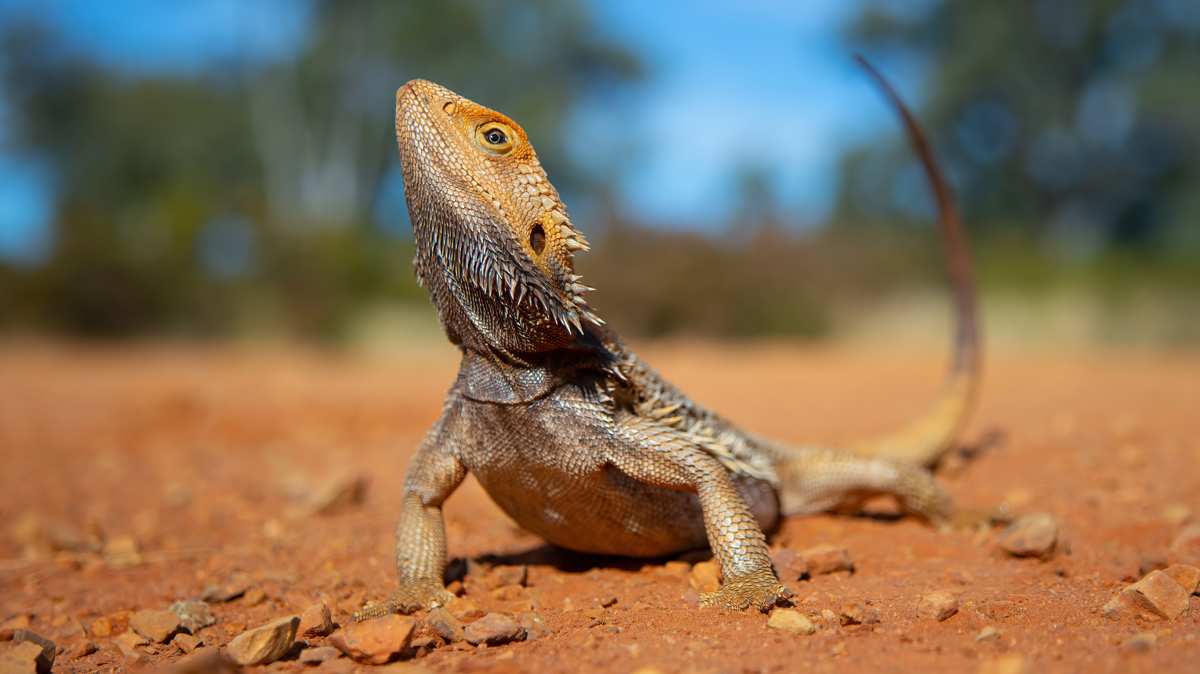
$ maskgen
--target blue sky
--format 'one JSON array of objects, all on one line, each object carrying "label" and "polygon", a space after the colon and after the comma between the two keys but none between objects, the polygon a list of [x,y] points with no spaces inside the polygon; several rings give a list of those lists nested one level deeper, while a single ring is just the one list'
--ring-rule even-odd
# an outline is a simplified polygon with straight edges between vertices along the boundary
[{"label": "blue sky", "polygon": [[[651,223],[706,229],[724,220],[733,205],[728,176],[740,166],[753,165],[766,171],[784,206],[801,221],[818,223],[828,215],[836,185],[836,161],[841,151],[895,124],[887,108],[852,61],[850,49],[839,40],[843,24],[859,9],[859,2],[840,0],[749,0],[734,3],[705,0],[684,3],[599,0],[592,4],[602,30],[638,53],[647,65],[647,81],[617,100],[591,100],[577,112],[578,123],[597,132],[620,129],[632,132],[633,158],[621,166],[619,193],[626,207]],[[55,0],[30,1],[0,0],[0,20],[32,9],[52,19],[76,45],[97,60],[132,73],[203,68],[233,57],[263,59],[285,57],[304,40],[308,18],[304,3],[285,0],[194,0],[190,2]],[[4,153],[3,101],[0,94],[0,226],[0,258],[35,261],[49,246],[46,223],[53,178],[24,158]],[[911,102],[919,99],[916,73],[888,71]],[[928,2],[906,3],[911,9]]]}]

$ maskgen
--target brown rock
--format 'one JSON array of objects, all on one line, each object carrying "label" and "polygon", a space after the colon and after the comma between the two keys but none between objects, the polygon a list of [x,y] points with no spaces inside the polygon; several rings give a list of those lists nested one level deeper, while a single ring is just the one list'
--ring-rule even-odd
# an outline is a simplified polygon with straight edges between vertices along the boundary
[{"label": "brown rock", "polygon": [[245,591],[242,597],[242,602],[247,606],[257,606],[267,599],[266,593],[262,588],[256,587],[251,587]]},{"label": "brown rock", "polygon": [[809,576],[813,576],[832,573],[840,571],[854,572],[854,566],[847,549],[827,544],[822,544],[802,551],[796,563],[802,563],[804,572]]},{"label": "brown rock", "polygon": [[90,632],[93,636],[105,638],[123,632],[128,628],[129,618],[131,614],[128,612],[121,612],[97,618],[90,626]]},{"label": "brown rock", "polygon": [[201,599],[207,602],[228,602],[243,596],[252,585],[252,581],[247,575],[238,573],[220,585],[208,585],[202,594]]},{"label": "brown rock", "polygon": [[155,643],[166,643],[179,630],[180,624],[179,616],[171,610],[142,610],[134,613],[130,620],[130,628]]},{"label": "brown rock", "polygon": [[131,631],[127,631],[113,639],[121,652],[128,660],[139,661],[144,658],[144,654],[140,647],[150,643],[147,639],[139,634]]},{"label": "brown rock", "polygon": [[184,600],[175,602],[170,606],[170,610],[178,617],[181,627],[190,633],[194,634],[201,629],[208,627],[216,623],[216,619],[207,603],[200,600]]},{"label": "brown rock", "polygon": [[287,653],[293,646],[300,620],[298,616],[286,616],[243,632],[230,641],[224,651],[236,663],[247,666],[265,664],[275,661]]},{"label": "brown rock", "polygon": [[110,539],[104,544],[102,554],[106,563],[112,568],[123,568],[140,564],[142,559],[139,547],[134,539],[128,536],[122,536]]},{"label": "brown rock", "polygon": [[426,622],[432,631],[448,643],[455,643],[464,639],[462,623],[443,607],[438,607],[429,611]]},{"label": "brown rock", "polygon": [[524,588],[519,585],[504,585],[492,590],[491,593],[492,597],[504,601],[510,601],[520,599],[524,593]]},{"label": "brown rock", "polygon": [[502,565],[494,568],[490,574],[491,580],[493,587],[498,587],[511,585],[526,586],[528,579],[528,569],[527,565]]},{"label": "brown rock", "polygon": [[311,665],[318,665],[341,657],[341,652],[337,649],[331,646],[323,646],[319,647],[312,647],[304,649],[299,656],[299,660],[302,664]]},{"label": "brown rock", "polygon": [[40,660],[43,650],[34,643],[25,642],[17,645],[0,653],[0,673],[7,674],[45,674],[51,671],[48,667],[43,667]]},{"label": "brown rock", "polygon": [[1143,632],[1134,635],[1127,640],[1121,645],[1122,649],[1132,653],[1144,653],[1150,651],[1156,643],[1157,639],[1157,635],[1151,632]]},{"label": "brown rock", "polygon": [[99,647],[93,641],[83,641],[72,648],[69,653],[69,657],[72,659],[79,659],[90,655],[98,651]]},{"label": "brown rock", "polygon": [[7,652],[13,655],[18,666],[23,667],[31,665],[36,672],[50,672],[53,666],[57,652],[56,643],[38,634],[26,629],[15,629],[12,639],[17,645]]},{"label": "brown rock", "polygon": [[200,648],[189,654],[182,657],[168,670],[169,674],[236,674],[242,670],[218,649],[212,647]]},{"label": "brown rock", "polygon": [[525,630],[526,635],[526,639],[531,641],[547,636],[551,633],[540,614],[536,612],[527,612],[518,617],[521,625]]},{"label": "brown rock", "polygon": [[372,664],[383,664],[402,653],[408,646],[411,640],[416,623],[411,617],[392,614],[379,618],[350,624],[332,635],[331,642],[340,651],[356,661]]},{"label": "brown rock", "polygon": [[687,578],[690,574],[691,570],[691,566],[688,562],[680,560],[672,560],[665,563],[660,571],[666,575],[677,578]]},{"label": "brown rock", "polygon": [[1174,564],[1164,570],[1164,572],[1173,579],[1186,591],[1190,594],[1200,593],[1200,569],[1194,566],[1183,564]]},{"label": "brown rock", "polygon": [[1183,564],[1200,567],[1200,524],[1193,524],[1183,529],[1175,538],[1168,551],[1168,562],[1172,564]]},{"label": "brown rock", "polygon": [[924,618],[932,618],[942,622],[957,613],[959,604],[957,598],[950,592],[939,590],[924,594],[918,603],[917,612],[918,616]]},{"label": "brown rock", "polygon": [[1057,544],[1059,527],[1056,519],[1047,513],[1034,513],[1021,517],[1008,526],[1001,534],[998,542],[1001,548],[1011,555],[1019,557],[1033,557],[1045,559],[1053,555]]},{"label": "brown rock", "polygon": [[803,635],[810,635],[816,632],[816,627],[809,618],[796,609],[780,608],[772,611],[767,622],[767,627],[794,634]]},{"label": "brown rock", "polygon": [[1024,674],[1029,671],[1027,663],[1023,655],[1015,653],[1011,653],[999,657],[981,662],[978,670],[979,674]]},{"label": "brown rock", "polygon": [[879,623],[881,619],[880,611],[876,607],[859,603],[851,603],[843,606],[839,612],[839,619],[842,625],[855,625],[859,624],[870,625]]},{"label": "brown rock", "polygon": [[1176,618],[1188,608],[1189,593],[1166,572],[1155,570],[1141,580],[1123,589],[1121,593],[1122,599],[1129,605],[1143,612],[1170,620]]},{"label": "brown rock", "polygon": [[299,635],[309,637],[326,636],[332,633],[334,629],[330,608],[322,601],[308,607],[300,616]]},{"label": "brown rock", "polygon": [[464,634],[466,641],[473,645],[484,643],[494,646],[525,639],[525,630],[519,623],[510,616],[499,613],[489,613],[482,618],[465,627]]},{"label": "brown rock", "polygon": [[453,616],[463,622],[470,622],[483,617],[486,613],[475,602],[468,598],[464,597],[460,597],[451,601],[447,608]]},{"label": "brown rock", "polygon": [[714,592],[718,590],[720,586],[720,572],[718,564],[712,560],[706,560],[695,564],[691,570],[690,579],[690,583],[693,588],[699,592],[704,593]]},{"label": "brown rock", "polygon": [[975,638],[976,642],[980,642],[992,640],[999,638],[1000,634],[999,630],[993,626],[989,625],[982,628]]},{"label": "brown rock", "polygon": [[181,653],[186,654],[190,653],[203,644],[203,642],[200,638],[190,634],[184,633],[179,633],[173,638],[171,642]]},{"label": "brown rock", "polygon": [[343,475],[332,478],[311,492],[308,502],[308,510],[311,514],[328,515],[352,509],[364,502],[368,484],[366,477],[359,475]]}]

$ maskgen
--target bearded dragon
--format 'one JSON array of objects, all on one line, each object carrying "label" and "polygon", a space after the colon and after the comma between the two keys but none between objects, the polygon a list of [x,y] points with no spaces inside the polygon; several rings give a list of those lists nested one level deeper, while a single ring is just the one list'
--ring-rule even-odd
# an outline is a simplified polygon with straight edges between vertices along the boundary
[{"label": "bearded dragon", "polygon": [[974,286],[964,235],[948,189],[920,128],[888,83],[863,61],[899,114],[926,171],[938,203],[956,311],[955,354],[947,381],[932,410],[898,434],[848,447],[790,446],[751,435],[688,397],[637,356],[584,298],[591,290],[575,271],[574,257],[590,247],[545,173],[524,129],[512,119],[429,81],[411,80],[397,91],[395,120],[406,198],[415,238],[415,273],[430,297],[449,341],[462,352],[461,366],[438,419],[417,450],[407,474],[394,552],[400,587],[385,601],[368,604],[355,619],[435,607],[453,599],[442,583],[447,551],[441,506],[469,472],[514,521],[554,545],[582,552],[654,557],[710,545],[724,577],[719,590],[700,596],[701,606],[766,609],[789,596],[772,567],[765,535],[784,515],[825,511],[880,494],[893,495],[905,510],[940,525],[952,514],[952,503],[927,469],[951,447],[972,405],[980,373]]}]

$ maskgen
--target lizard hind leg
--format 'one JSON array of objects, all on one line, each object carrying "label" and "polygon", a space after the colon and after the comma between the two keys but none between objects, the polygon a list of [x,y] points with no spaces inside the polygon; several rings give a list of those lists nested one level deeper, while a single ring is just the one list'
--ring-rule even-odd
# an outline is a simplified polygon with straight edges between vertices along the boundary
[{"label": "lizard hind leg", "polygon": [[792,450],[776,464],[780,480],[779,494],[782,512],[787,515],[843,510],[857,506],[870,497],[882,494],[894,496],[905,511],[919,516],[938,526],[945,526],[953,516],[954,508],[949,495],[936,483],[931,472],[919,466],[880,458],[864,458],[847,452],[821,448],[797,448]]}]

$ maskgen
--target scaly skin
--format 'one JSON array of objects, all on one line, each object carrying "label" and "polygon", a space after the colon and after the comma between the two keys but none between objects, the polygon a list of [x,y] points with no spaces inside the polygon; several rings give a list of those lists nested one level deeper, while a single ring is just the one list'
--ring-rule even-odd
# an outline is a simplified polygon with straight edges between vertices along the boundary
[{"label": "scaly skin", "polygon": [[[366,606],[355,619],[442,605],[453,597],[442,586],[447,551],[440,506],[470,471],[498,505],[520,525],[558,546],[586,552],[638,556],[666,555],[709,545],[725,578],[720,590],[701,596],[702,606],[767,609],[789,596],[771,566],[765,535],[784,514],[827,510],[879,493],[895,495],[906,509],[941,525],[951,516],[951,503],[926,469],[948,447],[970,403],[978,371],[973,296],[963,242],[948,199],[941,199],[962,326],[948,391],[916,431],[857,448],[788,447],[749,435],[686,397],[632,353],[589,307],[573,264],[574,253],[589,248],[547,178],[524,131],[513,120],[432,83],[415,79],[398,90],[396,124],[408,205],[416,242],[415,273],[430,295],[449,340],[463,352],[461,370],[447,396],[442,415],[417,452],[406,479],[396,549],[399,588],[388,600]],[[945,192],[927,150],[921,152],[940,195]]]}]

